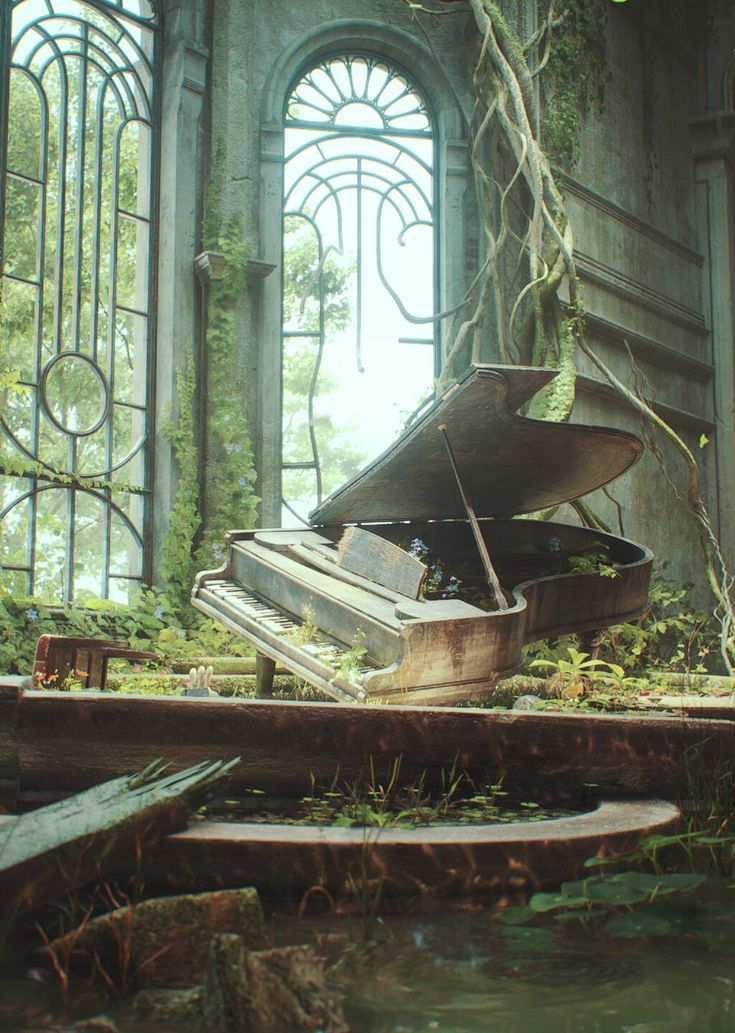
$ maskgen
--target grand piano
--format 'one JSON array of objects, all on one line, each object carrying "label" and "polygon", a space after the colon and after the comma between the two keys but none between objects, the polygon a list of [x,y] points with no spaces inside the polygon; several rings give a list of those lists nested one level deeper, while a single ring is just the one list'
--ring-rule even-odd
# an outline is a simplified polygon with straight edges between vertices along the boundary
[{"label": "grand piano", "polygon": [[310,529],[234,530],[226,535],[227,553],[223,567],[197,574],[192,597],[194,606],[254,644],[260,691],[267,691],[276,662],[337,700],[444,704],[485,694],[497,680],[518,668],[524,643],[571,632],[593,633],[608,625],[637,620],[646,612],[652,555],[645,547],[594,529],[522,516],[550,510],[601,487],[627,471],[640,457],[643,445],[634,435],[615,429],[532,420],[517,411],[556,374],[551,370],[474,364],[392,446],[310,513]]}]

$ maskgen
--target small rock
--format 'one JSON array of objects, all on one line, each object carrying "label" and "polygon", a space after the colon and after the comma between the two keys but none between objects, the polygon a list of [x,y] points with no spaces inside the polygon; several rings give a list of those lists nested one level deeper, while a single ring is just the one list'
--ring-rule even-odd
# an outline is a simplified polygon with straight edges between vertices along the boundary
[{"label": "small rock", "polygon": [[536,705],[542,701],[541,697],[533,694],[525,694],[518,697],[514,702],[512,706],[512,710],[531,710],[535,709]]},{"label": "small rock", "polygon": [[184,1023],[202,1023],[202,986],[195,987],[175,990],[154,989],[140,990],[133,1000],[133,1008],[136,1018],[165,1026],[169,1024]]},{"label": "small rock", "polygon": [[329,1033],[350,1033],[345,1022],[340,997],[327,988],[322,959],[310,947],[292,947],[260,951],[247,951],[239,936],[216,933],[212,940],[210,962],[204,987],[203,1015],[205,1028],[215,1033],[271,1033],[285,1029]]},{"label": "small rock", "polygon": [[205,1028],[216,1033],[252,1033],[250,994],[245,960],[247,951],[242,938],[233,934],[214,934],[210,946],[209,963],[204,983],[202,1010]]},{"label": "small rock", "polygon": [[70,1029],[70,1033],[101,1033],[119,1033],[119,1029],[114,1020],[104,1015],[99,1015],[94,1017],[78,1021]]},{"label": "small rock", "polygon": [[[114,983],[133,981],[141,987],[177,988],[201,983],[208,964],[211,938],[214,932],[234,933],[242,937],[247,948],[263,948],[267,941],[262,912],[256,889],[243,888],[151,899],[131,907],[119,909],[90,921],[82,933],[76,931],[52,943],[49,948],[40,948],[36,956],[40,961],[51,951],[70,959],[70,964],[88,965],[91,956],[96,955]],[[127,964],[126,972],[121,972],[121,962]]]}]

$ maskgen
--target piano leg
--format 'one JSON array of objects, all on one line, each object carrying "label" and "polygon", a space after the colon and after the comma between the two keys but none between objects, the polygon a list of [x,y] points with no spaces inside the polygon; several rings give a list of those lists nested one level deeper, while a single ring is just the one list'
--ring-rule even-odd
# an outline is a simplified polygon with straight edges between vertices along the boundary
[{"label": "piano leg", "polygon": [[597,659],[600,646],[604,637],[605,629],[600,629],[584,632],[579,632],[578,637],[582,650],[588,652],[591,659]]},{"label": "piano leg", "polygon": [[272,696],[273,682],[275,667],[275,661],[259,652],[256,652],[256,661],[255,665],[256,681],[256,693],[259,698],[268,698]]}]

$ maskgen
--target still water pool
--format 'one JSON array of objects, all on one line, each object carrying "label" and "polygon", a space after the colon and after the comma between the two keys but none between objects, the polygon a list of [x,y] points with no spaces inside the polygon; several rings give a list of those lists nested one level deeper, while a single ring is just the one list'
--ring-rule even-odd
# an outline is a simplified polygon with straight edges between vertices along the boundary
[{"label": "still water pool", "polygon": [[345,994],[352,1033],[634,1033],[735,1033],[735,956],[711,949],[690,937],[621,940],[577,927],[560,929],[503,927],[491,913],[384,920],[378,943],[348,947],[336,962],[333,975]]}]

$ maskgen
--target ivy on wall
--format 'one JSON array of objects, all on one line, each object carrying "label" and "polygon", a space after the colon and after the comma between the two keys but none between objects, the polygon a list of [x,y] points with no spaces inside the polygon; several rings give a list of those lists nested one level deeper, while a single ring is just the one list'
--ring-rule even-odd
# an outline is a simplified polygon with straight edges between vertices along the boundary
[{"label": "ivy on wall", "polygon": [[[563,21],[554,37],[541,81],[543,108],[543,139],[548,159],[567,169],[571,169],[579,158],[579,139],[583,120],[594,107],[601,111],[604,101],[605,87],[610,77],[607,62],[607,16],[608,0],[569,0],[564,5]],[[540,0],[539,15],[544,18],[548,16],[550,0]]]},{"label": "ivy on wall", "polygon": [[246,285],[246,269],[250,248],[243,238],[237,217],[223,221],[208,242],[209,247],[224,258],[222,276],[212,281],[209,288],[205,360],[207,364],[204,437],[203,496],[204,532],[197,555],[203,564],[221,559],[224,534],[229,529],[255,526],[259,499],[255,492],[256,475],[249,433],[245,386],[241,374],[243,350],[237,336],[236,307]]},{"label": "ivy on wall", "polygon": [[[177,423],[169,423],[167,430],[180,476],[162,553],[161,572],[165,592],[181,613],[185,612],[196,571],[219,565],[224,557],[224,536],[227,530],[255,526],[259,499],[255,492],[256,475],[249,432],[245,386],[241,372],[243,351],[236,311],[246,285],[246,268],[250,251],[237,217],[224,218],[221,209],[222,155],[215,156],[208,194],[203,231],[204,248],[217,257],[218,274],[211,280],[206,292],[207,327],[201,368],[197,369],[192,356],[177,377],[179,412]],[[198,406],[200,422],[194,417]]]},{"label": "ivy on wall", "polygon": [[197,566],[194,554],[194,544],[201,525],[200,506],[198,450],[195,441],[194,402],[196,387],[196,377],[193,358],[189,355],[185,368],[177,371],[177,386],[179,410],[178,420],[168,419],[163,431],[170,443],[178,469],[178,478],[176,494],[169,516],[169,523],[163,545],[160,568],[164,593],[176,610],[184,608],[190,594]]}]

